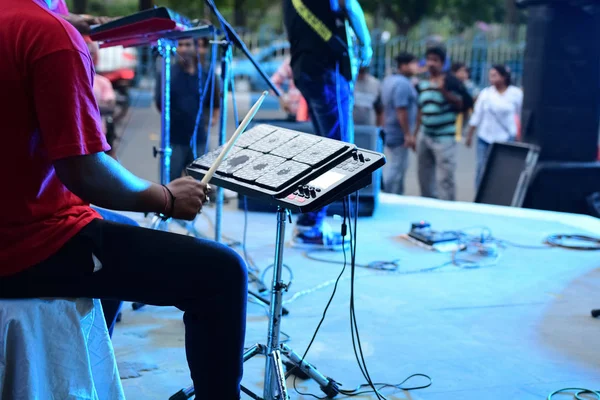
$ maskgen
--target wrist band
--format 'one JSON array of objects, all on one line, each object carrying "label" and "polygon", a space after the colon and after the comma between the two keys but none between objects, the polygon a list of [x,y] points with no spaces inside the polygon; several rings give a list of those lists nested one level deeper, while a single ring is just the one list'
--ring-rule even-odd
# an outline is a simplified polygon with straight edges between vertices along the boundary
[{"label": "wrist band", "polygon": [[165,218],[168,212],[169,200],[169,195],[166,189],[167,188],[163,186],[164,203],[164,207],[162,212],[161,215]]},{"label": "wrist band", "polygon": [[[171,201],[170,206],[168,211],[166,210],[167,206],[166,204],[165,206],[165,215],[166,219],[170,218],[173,216],[176,198],[171,191],[166,185],[162,185],[163,187],[170,196]],[[165,196],[166,198],[166,194],[165,192]],[[167,203],[168,205],[168,200]]]}]

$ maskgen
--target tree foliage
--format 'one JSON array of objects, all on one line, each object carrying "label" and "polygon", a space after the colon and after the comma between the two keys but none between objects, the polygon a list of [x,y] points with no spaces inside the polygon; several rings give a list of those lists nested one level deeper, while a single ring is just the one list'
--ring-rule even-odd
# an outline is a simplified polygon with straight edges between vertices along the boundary
[{"label": "tree foliage", "polygon": [[[228,20],[231,24],[237,27],[248,27],[249,16],[257,16],[257,22],[260,23],[259,15],[264,17],[266,9],[281,2],[281,0],[214,0],[215,4],[220,11]],[[205,1],[201,0],[165,0],[164,4],[174,10],[191,18],[212,17],[205,9]]]},{"label": "tree foliage", "polygon": [[503,19],[504,0],[397,0],[393,1],[383,0],[362,0],[361,4],[366,12],[376,15],[383,15],[385,19],[393,21],[399,34],[407,34],[410,29],[426,18],[433,18],[448,17],[460,24],[469,25],[476,21],[481,20],[488,22],[499,22]]}]

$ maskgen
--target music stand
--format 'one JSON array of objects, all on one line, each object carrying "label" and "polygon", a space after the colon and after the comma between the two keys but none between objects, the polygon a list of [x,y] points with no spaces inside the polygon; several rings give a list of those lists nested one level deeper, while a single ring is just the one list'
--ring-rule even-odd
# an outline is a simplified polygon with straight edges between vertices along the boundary
[{"label": "music stand", "polygon": [[[303,375],[317,382],[328,398],[334,398],[340,391],[338,383],[334,380],[323,375],[312,365],[305,360],[288,346],[280,342],[280,329],[283,307],[283,292],[288,290],[288,285],[282,282],[283,260],[283,252],[285,245],[285,237],[286,219],[291,223],[291,212],[279,206],[276,214],[277,222],[273,275],[272,283],[267,344],[257,344],[248,349],[243,356],[244,363],[257,355],[264,355],[266,358],[264,388],[262,398],[242,386],[242,391],[255,400],[289,400],[288,391],[286,385],[286,374],[284,373],[282,355],[286,357],[292,366],[300,370],[294,374],[302,377]],[[171,396],[168,400],[185,400],[195,395],[195,389],[193,385]]]}]

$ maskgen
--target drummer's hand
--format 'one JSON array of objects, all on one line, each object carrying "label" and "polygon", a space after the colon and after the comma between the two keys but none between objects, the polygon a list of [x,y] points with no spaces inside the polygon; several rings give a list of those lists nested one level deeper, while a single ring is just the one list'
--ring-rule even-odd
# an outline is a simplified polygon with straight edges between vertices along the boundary
[{"label": "drummer's hand", "polygon": [[207,196],[210,191],[209,186],[194,179],[194,178],[188,176],[171,181],[167,186],[175,198],[175,203],[172,209],[174,213],[169,216],[176,219],[193,220],[200,211],[207,198]]},{"label": "drummer's hand", "polygon": [[109,22],[116,18],[109,17],[103,16],[95,16],[85,15],[83,16],[82,16],[87,24],[91,26],[97,25],[101,25]]}]

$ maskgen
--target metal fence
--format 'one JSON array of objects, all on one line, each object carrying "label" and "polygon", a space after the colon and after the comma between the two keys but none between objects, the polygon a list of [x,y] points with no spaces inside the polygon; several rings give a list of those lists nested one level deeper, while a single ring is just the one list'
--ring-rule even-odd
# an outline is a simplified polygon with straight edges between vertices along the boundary
[{"label": "metal fence", "polygon": [[[471,78],[476,85],[483,87],[488,84],[488,69],[495,64],[501,64],[509,67],[513,77],[513,83],[521,86],[523,71],[523,62],[525,46],[524,42],[515,43],[504,40],[487,41],[485,37],[479,36],[472,40],[454,39],[447,40],[443,44],[447,51],[448,56],[451,62],[462,62],[471,70]],[[374,56],[372,66],[372,73],[378,77],[382,77],[389,73],[395,66],[394,58],[401,52],[409,52],[418,57],[423,57],[427,47],[427,40],[415,41],[402,37],[395,37],[384,43],[378,43],[374,45]]]},{"label": "metal fence", "polygon": [[[471,78],[476,85],[483,87],[488,84],[488,69],[495,64],[501,64],[509,67],[513,77],[513,84],[521,85],[523,73],[523,62],[525,46],[525,40],[515,42],[507,39],[495,37],[482,33],[474,35],[470,38],[458,37],[445,40],[443,44],[446,49],[451,62],[463,62],[471,69]],[[395,67],[394,58],[401,52],[409,52],[420,58],[423,57],[429,41],[426,39],[414,40],[401,36],[397,36],[386,41],[374,40],[373,48],[374,54],[371,71],[376,77],[382,78]],[[268,46],[272,43],[286,40],[285,36],[276,33],[267,27],[256,32],[239,32],[241,37],[251,51],[257,51]],[[150,48],[139,48],[138,53],[138,66],[137,73],[138,77],[149,77],[154,76],[155,67],[154,56]],[[243,57],[242,53],[234,49],[234,57]]]}]

